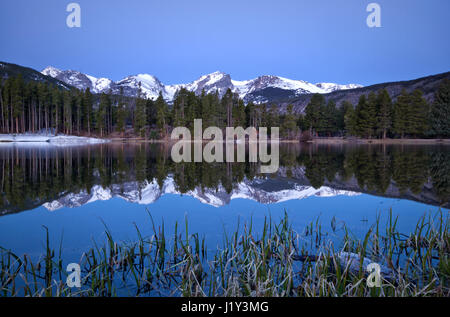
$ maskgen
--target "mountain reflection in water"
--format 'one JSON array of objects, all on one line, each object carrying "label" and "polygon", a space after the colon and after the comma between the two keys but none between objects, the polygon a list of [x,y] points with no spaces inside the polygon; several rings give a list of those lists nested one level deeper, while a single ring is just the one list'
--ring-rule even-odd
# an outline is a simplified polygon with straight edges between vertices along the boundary
[{"label": "mountain reflection in water", "polygon": [[259,163],[174,163],[170,157],[170,146],[162,144],[143,144],[108,144],[73,147],[63,147],[23,145],[9,145],[0,147],[0,172],[1,182],[0,211],[2,215],[33,209],[42,205],[51,211],[64,207],[76,207],[98,200],[107,200],[113,197],[120,197],[130,202],[151,204],[164,194],[174,193],[192,196],[207,204],[218,206],[227,205],[233,198],[245,198],[266,204],[313,196],[355,195],[362,193],[413,200],[436,206],[450,207],[450,147],[446,146],[326,145],[281,144],[280,149],[280,170],[274,174],[259,174]]}]

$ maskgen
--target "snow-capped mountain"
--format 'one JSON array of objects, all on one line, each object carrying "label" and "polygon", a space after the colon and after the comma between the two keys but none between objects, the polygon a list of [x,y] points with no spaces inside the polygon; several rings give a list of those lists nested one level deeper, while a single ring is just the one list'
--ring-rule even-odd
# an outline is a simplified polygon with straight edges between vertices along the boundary
[{"label": "snow-capped mountain", "polygon": [[44,69],[41,73],[47,76],[49,76],[55,78],[62,74],[63,72],[55,67],[49,66],[48,67]]},{"label": "snow-capped mountain", "polygon": [[[141,84],[141,92],[143,95],[142,97],[155,100],[159,95],[160,92],[162,92],[164,98],[168,100],[174,96],[168,96],[167,91],[166,93],[165,85],[160,82],[157,78],[151,75],[145,74],[139,74],[137,75],[129,76],[117,82],[116,84],[119,88],[119,90],[121,86],[124,94],[128,96],[137,96],[139,87],[139,84]],[[115,88],[112,93],[116,93]]]},{"label": "snow-capped mountain", "polygon": [[207,93],[215,93],[217,90],[220,96],[224,95],[229,88],[234,90],[234,87],[230,75],[218,71],[216,72],[202,76],[198,79],[188,84],[174,85],[170,87],[177,89],[182,87],[199,95],[201,94],[203,90]]},{"label": "snow-capped mountain", "polygon": [[[249,199],[264,204],[271,204],[296,199],[304,199],[312,196],[321,197],[330,197],[339,195],[354,196],[360,193],[341,190],[336,190],[326,186],[316,189],[311,186],[304,186],[296,184],[283,189],[271,191],[263,189],[260,186],[264,180],[255,180],[251,181],[247,180],[237,184],[229,194],[222,186],[217,189],[203,189],[199,187],[184,194],[196,198],[201,202],[216,207],[224,206],[234,199]],[[169,194],[182,194],[177,190],[173,177],[168,177],[164,182],[163,186],[160,188],[156,180],[150,182],[146,181],[143,185],[139,186],[137,182],[130,182],[119,185],[113,185],[106,189],[99,185],[93,186],[90,193],[83,191],[79,193],[70,193],[57,200],[42,205],[51,212],[65,207],[72,208],[78,207],[93,202],[101,200],[108,200],[117,197],[132,203],[147,205],[154,202],[164,195]]]},{"label": "snow-capped mountain", "polygon": [[299,93],[325,93],[320,87],[304,81],[298,80],[293,80],[281,77],[265,75],[252,80],[246,81],[233,81],[233,84],[240,96],[243,97],[250,93],[268,88],[277,88],[285,90],[294,90]]},{"label": "snow-capped mountain", "polygon": [[324,94],[338,90],[342,90],[358,88],[363,86],[355,84],[343,85],[332,83],[322,83],[314,84],[300,80],[294,80],[272,75],[266,75],[250,80],[238,81],[232,79],[230,75],[219,71],[203,76],[189,84],[165,85],[153,75],[145,74],[141,74],[130,76],[116,82],[106,78],[98,78],[75,71],[71,70],[62,71],[56,68],[49,66],[42,71],[42,74],[55,78],[79,89],[85,89],[89,88],[93,93],[111,92],[118,95],[122,89],[124,95],[129,96],[136,97],[138,93],[139,83],[141,84],[141,92],[143,97],[155,100],[161,93],[165,100],[172,101],[176,93],[179,89],[184,88],[199,95],[204,91],[207,93],[213,93],[217,91],[221,97],[229,89],[236,93],[246,102],[269,102],[276,98],[289,98],[304,94],[319,93]]},{"label": "snow-capped mountain", "polygon": [[46,68],[40,73],[55,78],[64,82],[76,88],[83,90],[89,88],[93,93],[97,93],[106,92],[110,90],[115,88],[115,84],[112,80],[105,78],[98,78],[81,73],[77,71],[71,70],[62,71],[54,67],[50,66]]}]

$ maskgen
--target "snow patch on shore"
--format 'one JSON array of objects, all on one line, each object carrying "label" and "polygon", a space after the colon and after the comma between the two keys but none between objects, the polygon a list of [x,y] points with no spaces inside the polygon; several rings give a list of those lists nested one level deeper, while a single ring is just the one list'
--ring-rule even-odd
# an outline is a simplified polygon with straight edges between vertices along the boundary
[{"label": "snow patch on shore", "polygon": [[51,137],[49,140],[50,143],[55,144],[96,144],[105,143],[110,142],[108,141],[110,140],[87,137],[67,136],[54,136],[56,137]]},{"label": "snow patch on shore", "polygon": [[0,142],[7,143],[48,143],[56,145],[70,145],[91,144],[95,144],[106,143],[110,140],[87,137],[83,137],[64,135],[52,135],[30,134],[0,134]]}]

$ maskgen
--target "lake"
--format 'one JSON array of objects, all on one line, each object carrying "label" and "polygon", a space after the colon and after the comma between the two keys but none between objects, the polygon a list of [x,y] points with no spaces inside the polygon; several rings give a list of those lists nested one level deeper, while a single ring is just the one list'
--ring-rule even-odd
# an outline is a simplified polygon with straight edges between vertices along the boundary
[{"label": "lake", "polygon": [[[83,252],[92,246],[93,242],[100,243],[104,241],[106,227],[117,241],[131,242],[137,239],[136,225],[144,236],[152,234],[152,218],[157,227],[163,224],[168,235],[172,234],[176,223],[183,224],[188,219],[189,231],[204,237],[209,249],[216,249],[224,238],[224,233],[233,231],[240,225],[251,222],[257,232],[267,216],[278,220],[287,213],[295,231],[302,232],[310,224],[318,221],[324,230],[332,231],[332,226],[345,224],[356,237],[363,235],[379,216],[382,225],[387,221],[390,211],[398,218],[398,230],[407,234],[414,229],[418,219],[426,213],[448,212],[450,207],[450,146],[374,145],[340,145],[280,144],[280,168],[276,174],[259,174],[258,163],[174,163],[170,157],[170,146],[161,144],[129,144],[113,143],[97,145],[62,147],[47,145],[17,144],[0,146],[0,246],[12,250],[17,254],[26,254],[36,258],[44,252],[45,236],[44,226],[49,229],[51,243],[57,250],[61,244],[64,257],[67,261],[78,261]],[[329,235],[330,240],[338,239]]]}]

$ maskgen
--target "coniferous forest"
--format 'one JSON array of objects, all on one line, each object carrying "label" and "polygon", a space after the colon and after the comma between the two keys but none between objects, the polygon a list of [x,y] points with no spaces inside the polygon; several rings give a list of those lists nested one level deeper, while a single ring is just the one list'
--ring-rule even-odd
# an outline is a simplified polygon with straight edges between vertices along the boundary
[{"label": "coniferous forest", "polygon": [[323,95],[314,95],[305,110],[305,115],[300,115],[299,126],[302,130],[308,130],[314,136],[329,136],[344,135],[365,138],[429,138],[450,137],[450,80],[444,79],[435,95],[434,102],[428,104],[419,89],[409,93],[404,89],[399,97],[393,100],[388,92],[384,89],[361,96],[356,106],[345,100],[339,108],[331,99],[327,104]]},{"label": "coniferous forest", "polygon": [[26,82],[19,73],[18,77],[0,78],[0,133],[27,133],[50,132],[56,134],[61,133],[72,135],[139,137],[150,139],[166,139],[174,127],[183,126],[193,129],[194,119],[203,119],[203,126],[232,127],[280,127],[280,134],[283,139],[298,139],[302,134],[311,137],[351,136],[365,138],[450,138],[450,79],[443,80],[432,103],[428,103],[419,89],[409,93],[405,90],[394,101],[386,90],[381,90],[360,96],[357,105],[344,100],[339,106],[332,100],[326,102],[325,96],[318,94],[313,95],[303,114],[297,114],[290,104],[283,113],[277,104],[247,104],[229,89],[224,95],[220,96],[218,92],[198,95],[183,88],[178,91],[172,104],[168,104],[161,95],[155,100],[142,98],[140,87],[136,98],[125,97],[122,92],[118,95],[104,93],[100,95],[92,94],[89,89],[82,91],[74,88],[70,90],[64,89],[53,84],[31,81]]}]

